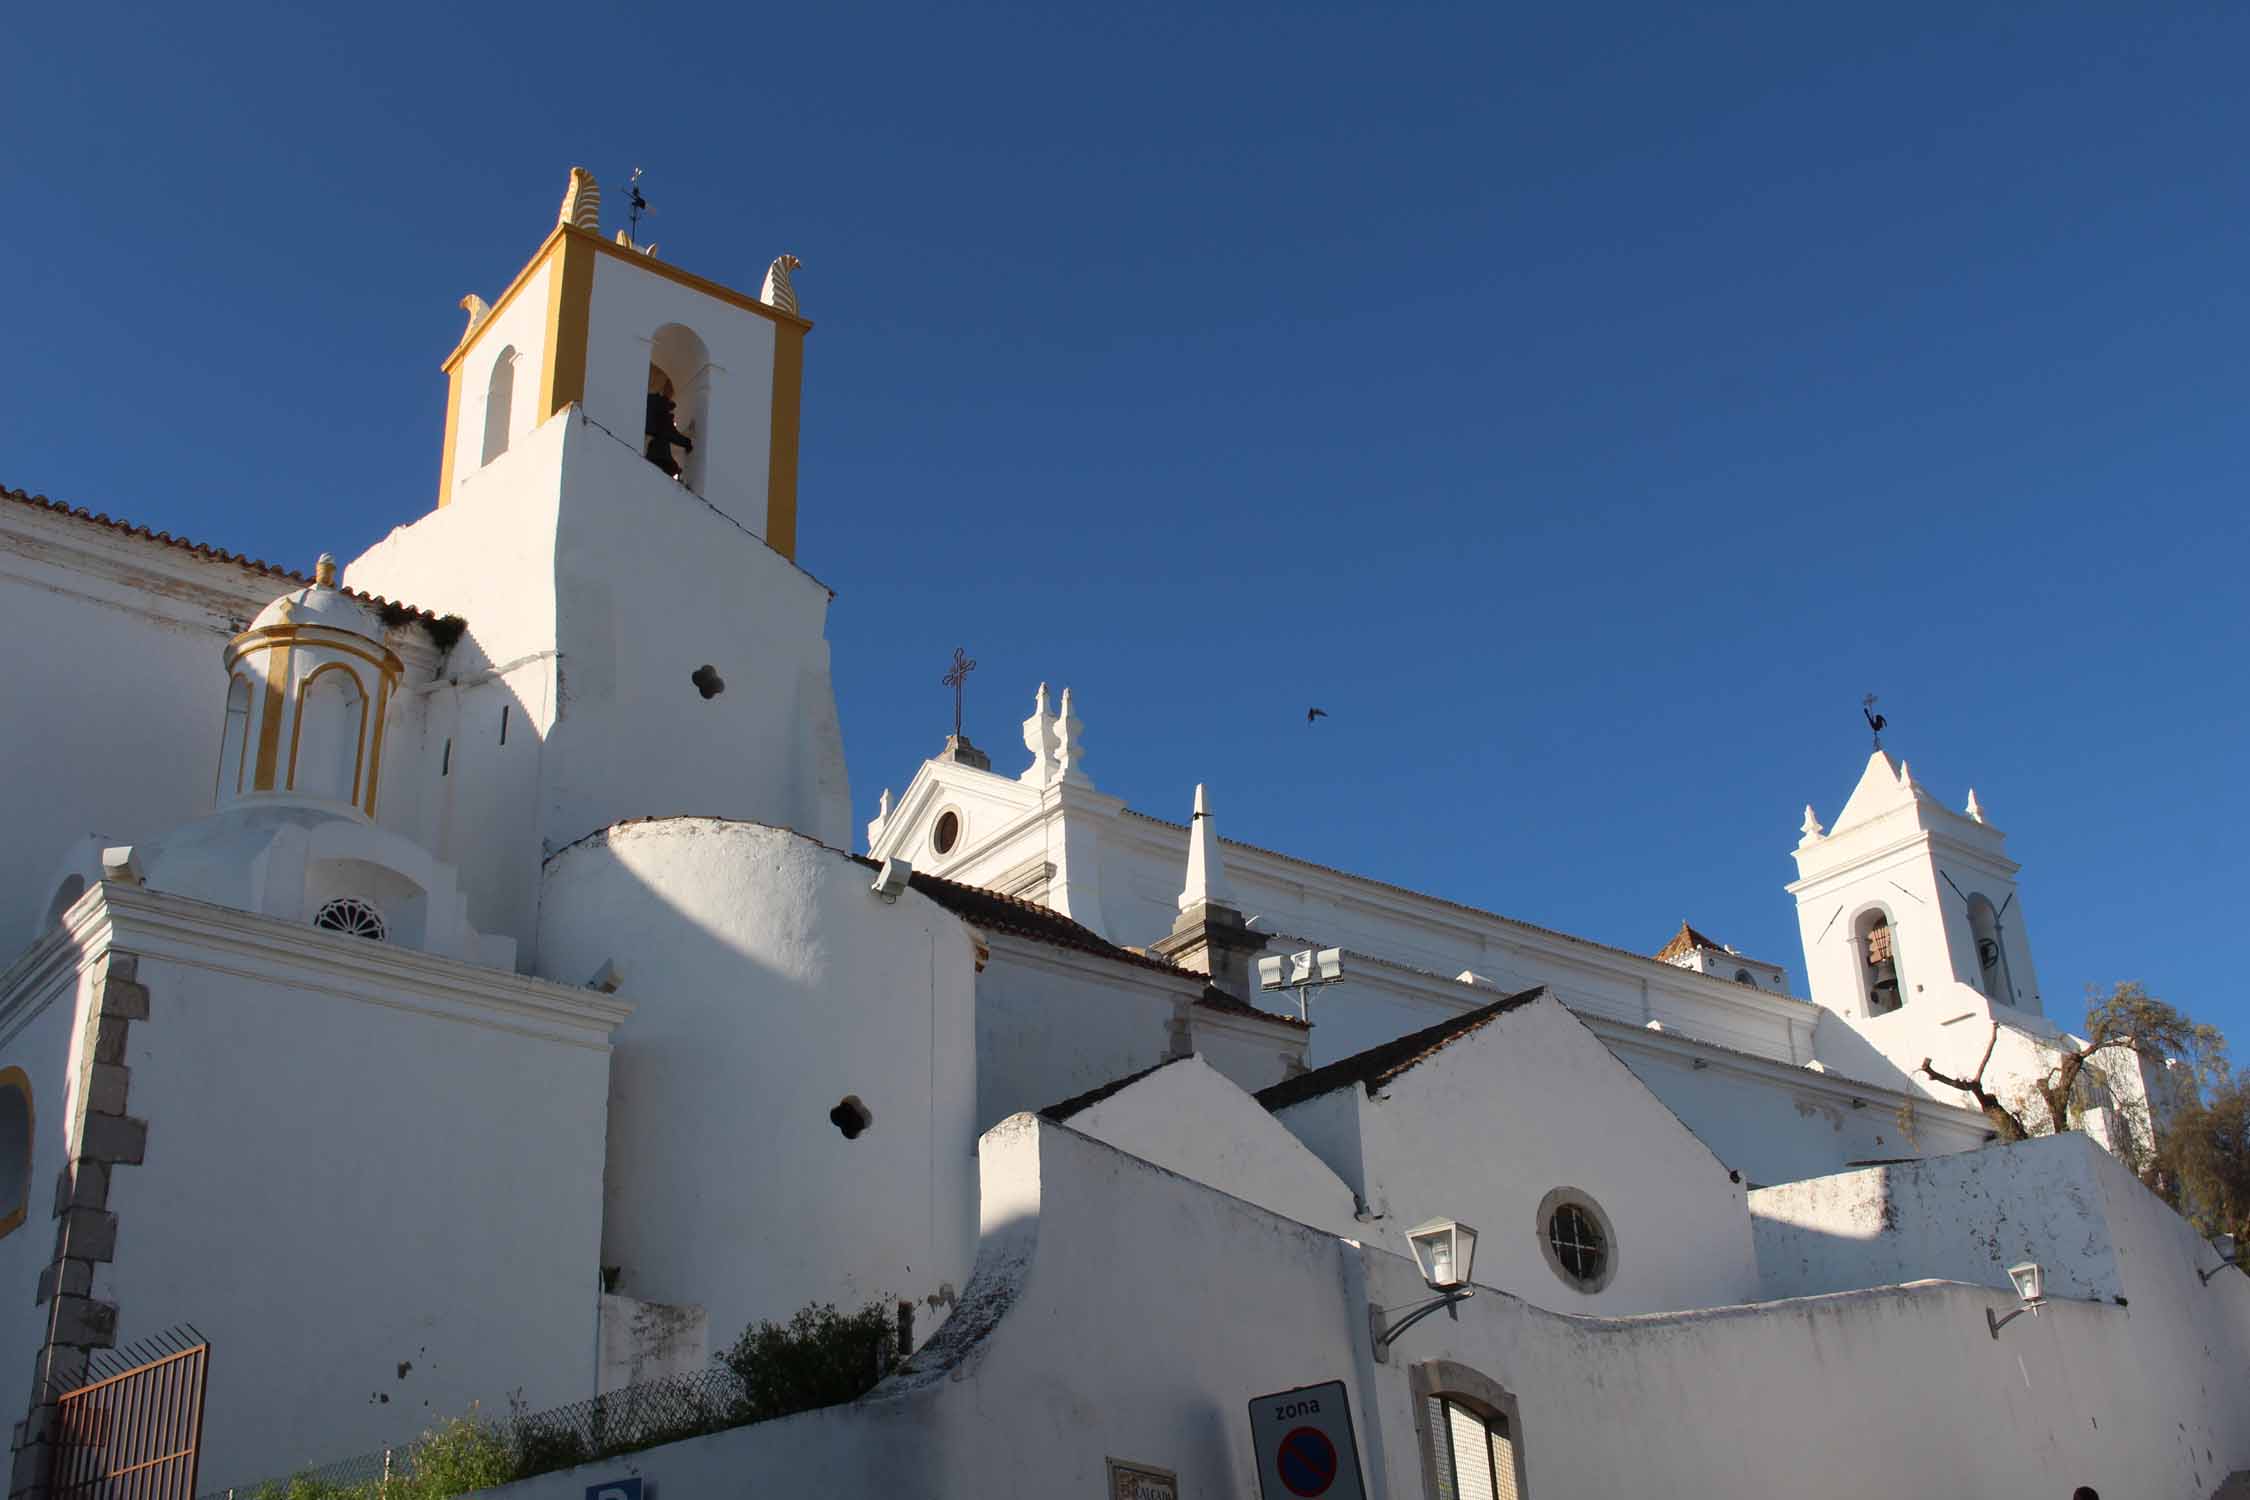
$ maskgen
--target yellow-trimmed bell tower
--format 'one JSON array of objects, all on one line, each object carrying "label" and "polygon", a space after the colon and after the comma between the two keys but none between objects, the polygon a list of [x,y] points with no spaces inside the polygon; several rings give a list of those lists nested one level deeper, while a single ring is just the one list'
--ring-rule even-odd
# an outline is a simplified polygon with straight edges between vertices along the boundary
[{"label": "yellow-trimmed bell tower", "polygon": [[790,272],[798,263],[793,255],[775,258],[755,298],[657,259],[656,248],[601,236],[599,187],[585,170],[573,167],[557,225],[496,301],[465,297],[470,322],[442,366],[449,381],[438,502],[440,508],[477,498],[479,475],[507,458],[533,430],[572,406],[785,556],[795,559],[799,423],[805,334],[813,326],[798,314]]}]

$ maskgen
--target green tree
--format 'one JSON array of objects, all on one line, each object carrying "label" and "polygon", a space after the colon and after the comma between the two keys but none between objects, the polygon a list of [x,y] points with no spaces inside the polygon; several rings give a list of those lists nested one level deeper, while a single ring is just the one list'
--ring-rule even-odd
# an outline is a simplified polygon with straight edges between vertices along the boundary
[{"label": "green tree", "polygon": [[2205,1235],[2232,1234],[2241,1248],[2250,1249],[2250,1074],[2236,1073],[2219,1080],[2174,1109],[2157,1144],[2149,1175],[2153,1185]]}]

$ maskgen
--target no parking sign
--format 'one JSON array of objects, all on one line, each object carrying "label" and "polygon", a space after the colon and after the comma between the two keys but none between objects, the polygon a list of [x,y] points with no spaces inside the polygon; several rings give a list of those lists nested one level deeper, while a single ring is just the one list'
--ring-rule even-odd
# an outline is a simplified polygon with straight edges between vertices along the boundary
[{"label": "no parking sign", "polygon": [[1345,1383],[1334,1381],[1255,1398],[1249,1404],[1262,1500],[1365,1500]]}]

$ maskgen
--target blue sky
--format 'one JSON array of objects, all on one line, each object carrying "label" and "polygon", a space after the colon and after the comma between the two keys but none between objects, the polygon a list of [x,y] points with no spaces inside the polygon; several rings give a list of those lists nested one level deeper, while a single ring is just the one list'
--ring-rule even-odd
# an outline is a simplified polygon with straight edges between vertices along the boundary
[{"label": "blue sky", "polygon": [[4,128],[0,481],[302,567],[324,547],[347,556],[430,506],[458,297],[496,294],[550,226],[570,164],[615,187],[642,165],[665,258],[746,289],[788,249],[808,317],[800,560],[840,592],[829,628],[860,816],[948,732],[947,655],[970,648],[969,732],[1011,770],[1035,683],[1075,688],[1096,781],[1145,810],[1179,818],[1204,779],[1229,834],[1598,939],[1653,951],[1682,917],[1801,976],[1788,859],[1805,801],[1832,819],[1866,757],[1857,700],[1874,690],[1918,776],[1955,806],[1973,783],[2025,869],[2023,903],[2049,1008],[2074,1016],[2083,986],[2134,977],[2250,1044],[2250,1009],[2231,968],[2243,924],[2246,395],[2250,11],[2228,6],[1228,7],[529,7],[50,7],[14,17]]}]

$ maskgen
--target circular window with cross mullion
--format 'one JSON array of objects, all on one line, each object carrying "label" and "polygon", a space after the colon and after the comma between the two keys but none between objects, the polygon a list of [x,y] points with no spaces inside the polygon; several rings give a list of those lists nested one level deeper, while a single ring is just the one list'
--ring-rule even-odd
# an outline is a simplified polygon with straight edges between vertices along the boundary
[{"label": "circular window with cross mullion", "polygon": [[1617,1254],[1615,1232],[1607,1215],[1588,1193],[1566,1186],[1549,1192],[1539,1205],[1536,1228],[1544,1258],[1557,1276],[1573,1289],[1590,1295],[1605,1289],[1615,1275]]}]

